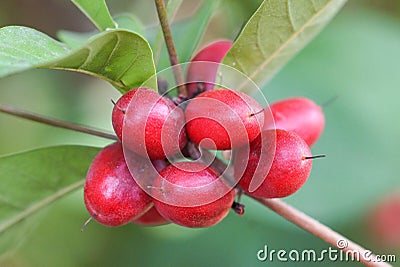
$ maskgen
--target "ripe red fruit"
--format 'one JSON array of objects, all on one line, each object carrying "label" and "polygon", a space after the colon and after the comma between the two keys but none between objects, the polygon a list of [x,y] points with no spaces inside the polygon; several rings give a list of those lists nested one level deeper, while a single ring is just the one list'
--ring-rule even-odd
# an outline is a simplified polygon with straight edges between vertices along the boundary
[{"label": "ripe red fruit", "polygon": [[188,80],[187,89],[188,97],[191,98],[197,94],[202,92],[211,90],[214,88],[214,84],[216,77],[218,66],[218,64],[203,64],[197,62],[211,62],[220,63],[228,51],[232,46],[232,41],[225,40],[221,40],[210,44],[203,48],[195,55],[191,61],[192,62],[189,66],[187,74],[187,82]]},{"label": "ripe red fruit", "polygon": [[151,208],[152,201],[151,197],[144,192],[137,184],[131,175],[125,162],[123,154],[121,143],[114,143],[102,149],[92,162],[87,174],[84,189],[84,201],[87,209],[93,218],[97,221],[108,226],[118,226],[123,225],[142,215]]},{"label": "ripe red fruit", "polygon": [[400,249],[400,191],[398,190],[395,192],[387,196],[383,199],[378,204],[370,213],[368,220],[369,226],[370,231],[369,232],[377,243],[387,248]]},{"label": "ripe red fruit", "polygon": [[[154,226],[161,225],[169,223],[170,222],[160,215],[153,205],[153,207],[148,211],[144,214],[138,218],[132,221],[135,224],[150,226]],[[164,168],[168,166],[168,162],[165,160],[153,160],[152,164],[157,172],[161,172]],[[150,175],[154,174],[151,170],[147,170],[149,174]],[[142,176],[143,175],[148,175],[143,172]],[[155,174],[154,179],[156,176]]]},{"label": "ripe red fruit", "polygon": [[184,115],[182,110],[176,106],[170,99],[160,96],[153,90],[149,88],[137,88],[128,92],[121,97],[115,105],[112,114],[112,123],[116,134],[126,147],[132,151],[142,156],[152,159],[162,159],[178,152],[183,148],[187,141],[184,129]]},{"label": "ripe red fruit", "polygon": [[160,214],[156,209],[154,206],[152,208],[140,217],[132,221],[135,224],[150,226],[154,226],[161,225],[169,223],[169,221],[160,215]]},{"label": "ripe red fruit", "polygon": [[[280,198],[288,196],[296,192],[306,181],[311,171],[312,165],[312,161],[307,158],[312,156],[309,147],[302,138],[292,132],[278,129],[263,131],[250,145],[250,153],[244,149],[237,150],[234,155],[235,165],[235,176],[240,179],[238,184],[251,196],[263,198]],[[267,165],[271,164],[272,159],[272,164],[268,172],[261,172],[255,175],[257,166]],[[251,183],[253,179],[260,179],[261,185],[255,189]],[[245,166],[244,173],[239,170]],[[259,161],[262,155],[265,160]],[[273,146],[276,143],[276,151]]]},{"label": "ripe red fruit", "polygon": [[253,98],[241,92],[224,89],[222,89],[205,92],[192,99],[189,103],[185,111],[186,121],[187,121],[186,128],[189,138],[195,143],[205,148],[209,149],[226,150],[240,147],[254,140],[260,133],[264,120],[264,112],[258,113],[263,109]]},{"label": "ripe red fruit", "polygon": [[[311,100],[306,98],[298,97],[296,98],[290,98],[273,103],[270,107],[275,123],[275,127],[278,129],[283,129],[297,133],[300,137],[304,139],[309,146],[313,145],[321,135],[325,124],[325,120],[322,108]],[[266,113],[265,119],[264,128],[262,129],[273,129],[274,125]],[[267,111],[269,115],[269,111]]]},{"label": "ripe red fruit", "polygon": [[[228,213],[234,200],[235,195],[234,191],[225,184],[212,170],[201,163],[195,162],[179,162],[166,168],[160,173],[161,177],[157,178],[154,183],[152,191],[155,207],[162,216],[170,221],[180,225],[193,228],[206,227],[214,225],[222,220]],[[184,203],[187,205],[174,205],[166,204],[179,199],[179,203]]]}]

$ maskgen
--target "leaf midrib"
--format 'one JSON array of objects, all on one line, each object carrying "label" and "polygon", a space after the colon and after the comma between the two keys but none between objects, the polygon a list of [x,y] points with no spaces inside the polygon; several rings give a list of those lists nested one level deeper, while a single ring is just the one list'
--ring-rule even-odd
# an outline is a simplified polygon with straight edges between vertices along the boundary
[{"label": "leaf midrib", "polygon": [[273,59],[278,55],[287,47],[288,47],[291,42],[298,37],[299,33],[300,34],[313,23],[314,20],[316,19],[330,7],[336,0],[331,0],[322,8],[316,13],[304,24],[289,38],[275,51],[260,65],[248,76],[253,80],[268,64],[270,64]]},{"label": "leaf midrib", "polygon": [[3,222],[0,226],[0,235],[8,229],[28,217],[42,208],[71,192],[78,189],[79,188],[84,185],[85,180],[83,179],[70,185],[56,192],[50,196],[42,200],[27,208],[10,219],[4,223]]}]

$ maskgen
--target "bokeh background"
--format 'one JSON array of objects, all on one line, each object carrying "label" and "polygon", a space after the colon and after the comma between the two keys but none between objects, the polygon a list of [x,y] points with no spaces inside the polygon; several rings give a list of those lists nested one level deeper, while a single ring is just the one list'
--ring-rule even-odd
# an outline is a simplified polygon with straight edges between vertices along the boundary
[{"label": "bokeh background", "polygon": [[[379,254],[395,254],[398,262],[393,265],[400,266],[400,225],[385,217],[382,228],[389,230],[391,241],[384,237],[382,230],[377,232],[373,222],[380,216],[377,212],[388,198],[400,203],[400,125],[398,117],[400,113],[400,3],[396,0],[351,0],[327,28],[280,72],[263,90],[269,102],[292,96],[307,96],[322,105],[333,98],[337,99],[324,107],[327,125],[323,136],[312,149],[315,154],[327,153],[327,158],[315,161],[312,174],[305,186],[298,193],[284,200],[315,218]],[[172,225],[153,228],[130,225],[112,229],[92,222],[83,234],[79,231],[87,216],[81,190],[66,197],[42,211],[29,221],[31,232],[22,236],[20,245],[0,257],[0,266],[216,266],[272,266],[286,264],[275,261],[259,262],[255,254],[266,245],[271,249],[314,249],[318,251],[329,248],[323,241],[300,229],[248,198],[242,200],[246,207],[246,215],[241,218],[232,212],[223,222],[212,228],[194,230]],[[34,70],[0,80],[0,102],[42,114],[111,131],[111,99],[118,99],[119,93],[106,82],[80,74],[48,70]],[[89,21],[67,0],[2,0],[0,4],[0,25],[27,25],[55,37],[58,29],[89,31],[93,29]],[[101,147],[110,142],[104,139],[59,129],[0,114],[0,155],[60,144],[81,144]],[[262,1],[223,0],[201,44],[220,38],[233,38],[243,23]],[[127,12],[135,14],[149,27],[156,25],[156,13],[151,0],[108,0],[112,14]],[[176,20],[188,19],[199,1],[186,0]],[[330,266],[361,266],[353,262],[324,262]],[[388,211],[384,216],[400,216],[398,205]],[[321,263],[285,263],[292,266],[317,266]]]}]

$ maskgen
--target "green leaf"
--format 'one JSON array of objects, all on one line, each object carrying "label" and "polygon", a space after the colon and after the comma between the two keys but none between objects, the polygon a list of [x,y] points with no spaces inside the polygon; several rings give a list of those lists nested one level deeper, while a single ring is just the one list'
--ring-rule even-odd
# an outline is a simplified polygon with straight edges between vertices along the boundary
[{"label": "green leaf", "polygon": [[[274,88],[268,92],[269,102],[297,95],[310,97],[316,102],[323,106],[326,122],[324,132],[320,139],[312,148],[314,154],[322,153],[327,155],[326,159],[314,161],[311,175],[305,185],[296,193],[287,200],[301,210],[326,223],[339,229],[345,224],[351,224],[358,220],[364,220],[367,213],[376,206],[378,199],[400,187],[398,151],[400,144],[399,136],[400,124],[394,123],[396,114],[400,114],[400,107],[397,103],[400,97],[398,67],[400,56],[400,21],[381,14],[376,10],[361,9],[356,12],[348,8],[338,16],[327,29],[323,32],[277,75],[265,89]],[[337,100],[327,106],[323,104],[334,96],[338,96]],[[386,53],[373,53],[378,50]]]},{"label": "green leaf", "polygon": [[110,14],[107,6],[105,0],[70,0],[75,4],[92,22],[100,31],[104,31],[108,29],[116,28],[116,25]]},{"label": "green leaf", "polygon": [[[182,63],[190,61],[191,58],[198,45],[200,40],[203,35],[206,28],[212,16],[213,12],[217,7],[221,0],[205,0],[201,7],[199,9],[194,16],[187,20],[179,22],[173,24],[171,29],[180,61]],[[157,67],[160,70],[164,69],[170,66],[169,58],[165,44],[162,47],[161,53]]]},{"label": "green leaf", "polygon": [[32,217],[38,211],[48,206],[55,201],[69,193],[74,191],[82,187],[87,170],[91,162],[99,150],[98,148],[79,146],[60,146],[39,149],[14,155],[0,157],[0,253],[3,253],[5,248],[10,248],[10,244],[16,244],[20,242],[21,235],[13,236],[8,235],[9,231],[18,233],[19,226],[23,227]]},{"label": "green leaf", "polygon": [[66,56],[70,51],[67,47],[44,34],[35,30],[29,28],[17,26],[10,26],[8,27],[0,28],[0,77],[2,77],[25,70],[29,69],[49,61]]},{"label": "green leaf", "polygon": [[[57,32],[57,37],[65,44],[71,49],[77,49],[84,45],[89,39],[98,33],[98,31],[86,32],[84,33],[65,30],[61,30]],[[118,26],[117,28],[126,30],[131,31],[140,35],[144,35],[144,27],[140,20],[136,17],[129,15],[121,14],[114,17],[114,19]]]},{"label": "green leaf", "polygon": [[[123,93],[132,88],[141,86],[146,80],[155,75],[155,71],[151,49],[147,41],[141,36],[129,31],[123,30],[111,30],[95,36],[84,46],[65,57],[43,65],[38,67],[62,69],[76,71],[90,74],[106,80],[112,84]],[[146,84],[155,90],[157,86],[154,78]]]},{"label": "green leaf", "polygon": [[[293,57],[322,30],[322,29],[334,16],[344,4],[347,0],[316,0],[312,1],[306,0],[264,0],[261,5],[245,26],[231,49],[227,54],[223,61],[224,64],[234,67],[248,76],[260,86],[268,81]],[[237,89],[242,89],[244,85],[242,85]]]},{"label": "green leaf", "polygon": [[[180,58],[182,62],[188,62],[191,58],[201,39],[206,29],[213,14],[213,11],[216,10],[221,0],[205,0],[202,6],[192,18],[184,23],[180,23],[176,28],[174,32],[176,38],[179,37],[177,47],[180,54]],[[192,34],[186,34],[188,33],[194,33]]]},{"label": "green leaf", "polygon": [[[0,76],[1,77],[33,68],[49,68],[69,70],[80,72],[92,75],[108,81],[123,93],[134,87],[138,87],[155,74],[155,69],[151,49],[147,41],[139,35],[129,31],[123,30],[111,30],[104,32],[92,37],[86,44],[79,49],[72,51],[63,44],[36,30],[24,27],[15,26],[5,27],[0,29]],[[156,79],[151,79],[145,84],[150,87],[156,89]]]},{"label": "green leaf", "polygon": [[68,46],[68,48],[74,50],[74,49],[78,49],[82,46],[92,37],[98,33],[97,31],[84,33],[71,31],[65,30],[61,30],[57,32],[57,36],[64,44]]},{"label": "green leaf", "polygon": [[131,15],[132,14],[120,14],[116,16],[115,15],[114,19],[117,24],[117,28],[119,29],[123,29],[131,31],[138,34],[143,35],[144,33],[144,26],[140,20],[136,17]]}]

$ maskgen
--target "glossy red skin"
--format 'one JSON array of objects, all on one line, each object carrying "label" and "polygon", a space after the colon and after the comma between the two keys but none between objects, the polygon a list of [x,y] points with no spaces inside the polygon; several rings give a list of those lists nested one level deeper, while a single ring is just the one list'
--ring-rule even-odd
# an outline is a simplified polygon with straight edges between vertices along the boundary
[{"label": "glossy red skin", "polygon": [[[310,174],[312,166],[312,160],[303,158],[311,156],[309,147],[302,138],[293,132],[277,129],[276,132],[276,148],[271,167],[268,173],[265,177],[261,185],[253,192],[249,192],[249,186],[254,174],[256,168],[258,164],[266,164],[259,162],[260,153],[270,153],[271,148],[267,145],[261,148],[261,135],[254,140],[250,145],[250,152],[248,160],[248,164],[244,173],[240,179],[239,186],[245,190],[251,196],[262,198],[280,198],[288,196],[299,190],[307,180]],[[247,155],[238,149],[235,153],[235,173],[241,164],[246,164],[243,159],[247,159]],[[274,143],[267,141],[275,138],[274,130],[262,131],[263,138],[268,143]]]},{"label": "glossy red skin", "polygon": [[[311,100],[303,97],[298,97],[296,98],[292,98],[286,99],[273,103],[270,107],[275,123],[275,127],[278,129],[283,129],[294,132],[304,139],[309,146],[312,146],[322,134],[325,124],[325,118],[321,107]],[[265,121],[264,125],[264,129],[273,129],[273,125],[270,120],[269,122]],[[269,116],[265,116],[266,121]]]},{"label": "glossy red skin", "polygon": [[[153,90],[149,88],[137,88],[129,91],[120,98],[114,107],[112,114],[112,123],[116,134],[126,147],[132,151],[142,156],[152,159],[162,159],[173,155],[186,145],[187,140],[184,128],[184,115],[182,110],[176,107],[174,103],[168,98],[162,98]],[[124,114],[132,100],[136,102],[131,106],[131,110]],[[164,139],[162,139],[162,127],[167,134],[164,135]],[[129,114],[130,118],[126,118],[125,114]],[[123,136],[123,132],[128,134]],[[139,94],[136,93],[140,90]]]},{"label": "glossy red skin", "polygon": [[114,143],[102,149],[92,162],[87,174],[84,189],[84,201],[87,209],[94,219],[100,223],[109,226],[120,226],[128,223],[134,219],[142,215],[150,209],[152,205],[152,198],[139,187],[131,175],[125,162],[123,154],[121,143]]},{"label": "glossy red skin", "polygon": [[392,194],[385,197],[372,211],[368,219],[369,227],[371,230],[370,232],[375,240],[381,245],[387,248],[400,249],[400,190]]},{"label": "glossy red skin", "polygon": [[[167,220],[159,214],[159,213],[155,208],[153,203],[153,207],[148,211],[144,214],[138,218],[132,221],[132,223],[147,226],[152,226],[163,225],[169,223],[169,221]],[[166,167],[170,164],[165,160],[155,160],[151,162],[155,168],[158,172],[160,172]]]},{"label": "glossy red skin", "polygon": [[[200,228],[212,226],[216,224],[226,217],[232,205],[236,193],[231,189],[224,195],[218,199],[207,204],[192,207],[176,206],[167,204],[160,200],[154,199],[155,207],[162,216],[170,221],[182,226],[193,228]],[[189,187],[195,187],[207,185],[220,178],[210,169],[205,167],[203,164],[195,162],[180,162],[166,168],[160,173],[163,178],[175,185]],[[208,192],[200,190],[190,192],[187,190],[177,191],[166,189],[164,191],[160,190],[163,184],[162,179],[158,178],[154,183],[154,187],[152,193],[158,198],[166,200],[169,198],[176,198],[205,200],[209,198]],[[216,184],[212,191],[224,190],[226,186],[222,181]],[[193,172],[184,171],[180,168],[193,168],[205,168],[204,170]]]},{"label": "glossy red skin", "polygon": [[[186,130],[189,138],[195,143],[207,149],[215,149],[213,145],[209,142],[200,144],[202,140],[207,138],[213,141],[217,150],[227,150],[240,147],[254,140],[260,134],[264,121],[264,116],[263,112],[253,116],[250,115],[262,110],[262,107],[253,99],[249,96],[241,92],[224,89],[219,89],[202,93],[190,101],[185,111],[186,121]],[[201,98],[202,101],[196,101]]]},{"label": "glossy red skin", "polygon": [[[188,69],[187,81],[196,81],[187,84],[187,90],[189,99],[195,96],[195,95],[204,91],[208,91],[214,89],[214,84],[216,77],[218,66],[217,64],[213,65],[191,64]],[[193,58],[190,62],[197,62],[202,61],[220,63],[226,54],[232,46],[233,42],[226,40],[220,40],[222,41],[217,41],[210,44],[201,49]],[[208,83],[202,83],[199,81],[208,81]]]},{"label": "glossy red skin", "polygon": [[140,217],[134,220],[133,221],[134,224],[137,224],[147,226],[155,226],[162,225],[170,223],[168,220],[163,217],[162,216],[156,209],[154,206],[152,208]]}]

